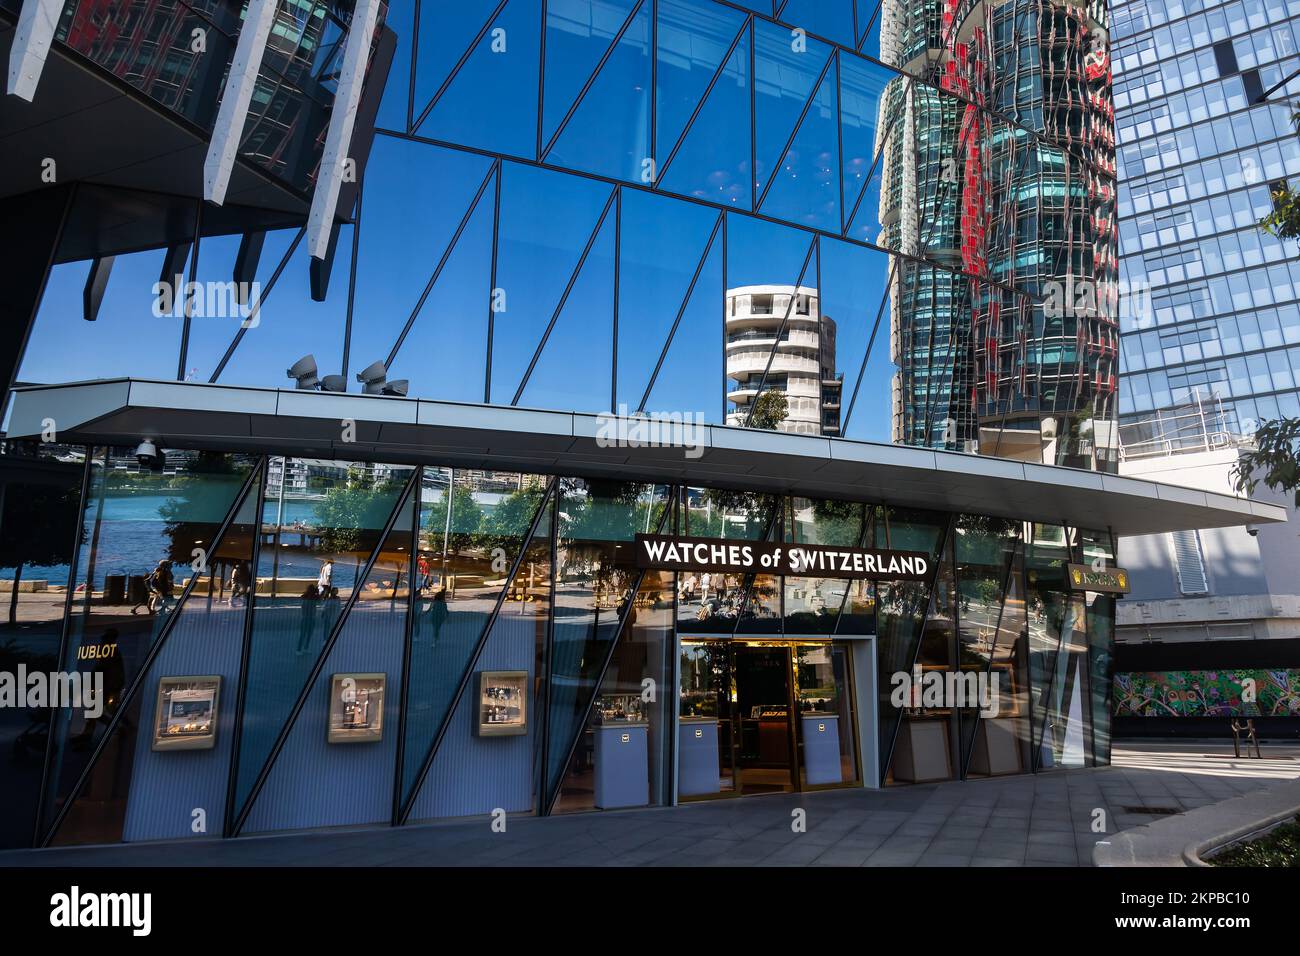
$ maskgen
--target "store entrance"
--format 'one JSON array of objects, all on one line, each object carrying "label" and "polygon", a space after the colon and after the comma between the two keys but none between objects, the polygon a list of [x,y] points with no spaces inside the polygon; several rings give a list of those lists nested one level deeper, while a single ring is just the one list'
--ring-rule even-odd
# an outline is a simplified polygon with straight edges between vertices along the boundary
[{"label": "store entrance", "polygon": [[859,779],[850,661],[847,645],[830,641],[790,641],[684,638],[681,643],[681,682],[679,692],[678,796],[684,800],[747,794],[786,792],[857,783]]}]

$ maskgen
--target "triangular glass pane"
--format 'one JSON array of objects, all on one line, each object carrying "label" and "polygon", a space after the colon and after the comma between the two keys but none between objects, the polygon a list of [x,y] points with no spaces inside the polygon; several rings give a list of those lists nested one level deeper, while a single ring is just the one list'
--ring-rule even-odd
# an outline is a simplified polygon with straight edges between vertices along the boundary
[{"label": "triangular glass pane", "polygon": [[611,208],[584,262],[566,302],[549,336],[518,403],[526,407],[557,408],[598,413],[609,410],[613,351],[614,281],[614,246],[616,233],[616,210]]},{"label": "triangular glass pane", "polygon": [[[905,126],[910,115],[907,107],[910,79],[897,75],[887,82],[880,94],[885,106],[878,112],[871,145],[860,133],[855,137],[852,151],[846,139],[845,154],[845,177],[853,177],[853,202],[848,201],[849,188],[846,183],[846,217],[852,218],[845,233],[847,237],[897,249],[902,228],[902,196],[908,177],[916,178],[906,147]],[[846,104],[851,95],[845,91]]]},{"label": "triangular glass pane", "polygon": [[397,38],[389,73],[390,82],[386,83],[376,118],[376,127],[406,131],[409,95],[409,88],[414,41],[413,34],[414,4],[398,4],[396,9],[390,8],[385,19],[385,24],[392,29]]},{"label": "triangular glass pane", "polygon": [[[413,636],[412,685],[418,674],[415,656],[421,640],[431,641],[436,656],[439,646],[452,639],[467,650],[460,669],[454,659],[442,685],[450,688],[445,698],[440,696],[444,714],[461,679],[470,681],[449,720],[446,732],[410,809],[410,820],[495,812],[529,812],[537,806],[544,705],[540,691],[551,605],[552,500],[541,493],[540,478],[534,484],[518,488],[502,500],[481,525],[487,533],[477,546],[491,565],[510,567],[495,548],[519,545],[520,520],[540,503],[544,509],[519,561],[519,568],[507,584],[493,569],[491,594],[506,586],[505,599],[477,658],[470,660],[477,643],[461,644],[467,634],[446,632],[455,619],[432,608],[429,627]],[[476,582],[451,578],[449,583],[465,595],[478,590]],[[496,532],[503,524],[507,530],[502,546]],[[419,766],[403,771],[418,777]],[[406,760],[414,760],[418,752],[409,753]],[[477,673],[465,674],[471,666]]]},{"label": "triangular glass pane", "polygon": [[[724,375],[721,331],[723,264],[721,237],[714,241],[647,400],[645,412],[678,412],[691,415],[694,422],[721,423]],[[662,345],[650,356],[653,363],[663,350]]]},{"label": "triangular glass pane", "polygon": [[678,147],[662,141],[659,146],[661,156],[659,173],[660,187],[665,191],[690,196],[727,207],[748,210],[752,208],[751,165],[750,87],[749,83],[751,32],[746,30],[699,114]]},{"label": "triangular glass pane", "polygon": [[[502,183],[496,280],[495,313],[493,317],[491,402],[510,403],[585,247],[611,197],[611,187],[585,178],[521,165],[507,165]],[[607,219],[614,216],[612,202]]]},{"label": "triangular glass pane", "polygon": [[[893,368],[890,359],[890,329],[887,298],[888,256],[884,253],[846,242],[823,239],[819,241],[821,309],[824,319],[835,322],[833,362],[824,357],[823,366],[833,365],[835,377],[840,381],[838,415],[827,414],[826,425],[835,424],[837,435],[844,430],[846,417],[856,437],[888,443],[891,439],[890,416],[873,412],[890,409]],[[870,369],[865,372],[862,365],[869,343],[871,347]],[[847,416],[855,388],[858,392],[854,416]]]},{"label": "triangular glass pane", "polygon": [[[639,0],[550,0],[547,5],[545,45],[545,86],[542,113],[542,147],[550,142],[560,124]],[[531,31],[536,34],[535,19]]]},{"label": "triangular glass pane", "polygon": [[650,182],[654,178],[651,152],[650,101],[652,62],[650,57],[651,29],[650,4],[644,2],[584,96],[545,159],[550,163],[629,181]]},{"label": "triangular glass pane", "polygon": [[635,412],[675,317],[708,242],[719,213],[694,203],[687,203],[635,190],[625,190],[622,201],[618,343],[618,405]]},{"label": "triangular glass pane", "polygon": [[510,0],[418,131],[427,137],[501,153],[533,158],[536,151],[537,88],[539,69],[539,46],[536,27],[540,15],[539,0]]},{"label": "triangular glass pane", "polygon": [[658,5],[656,96],[656,128],[657,159],[662,164],[680,137],[737,34],[745,23],[744,15],[733,9],[716,4],[709,0],[659,0]]},{"label": "triangular glass pane", "polygon": [[895,75],[881,67],[851,56],[841,55],[839,59],[840,128],[844,206],[842,213],[847,218],[853,215],[861,202],[871,205],[871,216],[875,217],[878,210],[878,194],[875,203],[862,195],[869,177],[878,181],[879,169],[875,168],[880,146],[878,139],[881,101],[887,84]]},{"label": "triangular glass pane", "polygon": [[[792,35],[789,29],[757,19],[754,23],[756,80],[754,109],[755,129],[755,187],[760,196],[782,159],[782,151],[795,128],[831,51],[831,47],[817,40]],[[829,147],[835,149],[833,135]]]},{"label": "triangular glass pane", "polygon": [[560,485],[557,579],[563,584],[556,590],[549,678],[547,766],[548,794],[554,794],[582,726],[604,664],[627,613],[630,592],[638,575],[628,543],[638,534],[659,529],[655,518],[664,514],[665,487],[624,482],[592,482],[565,479]]},{"label": "triangular glass pane", "polygon": [[[415,5],[410,2],[390,5],[389,24],[399,7],[405,29],[398,33],[399,45],[408,47],[417,42],[413,108],[414,118],[418,119],[480,31],[492,16],[500,0],[466,0],[456,3],[425,2],[419,5],[418,38],[413,35],[411,10]],[[401,101],[401,118],[399,127],[388,121],[389,128],[406,129],[406,102],[408,97],[409,59],[398,73],[396,56],[385,94],[385,108],[390,97]]]},{"label": "triangular glass pane", "polygon": [[[483,400],[487,327],[490,302],[491,250],[494,213],[493,184],[489,184],[480,200],[389,370],[388,379],[408,379],[410,395],[452,401],[479,402]],[[435,263],[425,266],[426,277],[432,273]],[[418,291],[406,309],[412,308],[418,299]]]},{"label": "triangular glass pane", "polygon": [[262,523],[274,536],[260,550],[250,654],[245,679],[245,703],[235,787],[235,809],[241,810],[333,629],[347,597],[364,584],[360,579],[368,560],[381,544],[381,532],[398,501],[412,469],[384,465],[290,458],[271,460]]},{"label": "triangular glass pane", "polygon": [[[411,493],[380,546],[357,599],[341,625],[339,635],[259,793],[242,828],[242,833],[389,822],[393,809],[391,782],[394,778],[407,613],[411,590],[413,532],[418,495]],[[330,793],[329,800],[313,799],[322,792]]]},{"label": "triangular glass pane", "polygon": [[841,227],[840,184],[837,132],[837,101],[834,73],[828,72],[819,87],[799,129],[775,172],[760,211],[766,214],[825,231],[836,231]]},{"label": "triangular glass pane", "polygon": [[810,33],[847,46],[854,46],[854,0],[786,0],[779,17],[784,22],[803,29]]},{"label": "triangular glass pane", "polygon": [[857,12],[856,25],[858,36],[855,48],[864,54],[881,59],[880,36],[883,3],[879,0],[854,0]]},{"label": "triangular glass pane", "polygon": [[[238,568],[249,569],[256,526],[257,485],[250,486],[224,536],[213,545],[214,528],[206,518],[200,481],[191,481],[190,493],[179,497],[176,513],[188,519],[174,523],[171,533],[175,546],[205,547],[201,574],[189,594],[174,608],[153,618],[156,626],[169,619],[172,627],[137,692],[128,700],[120,697],[127,682],[122,663],[141,659],[144,648],[137,653],[106,632],[100,646],[112,646],[112,654],[80,661],[81,669],[92,667],[105,673],[105,690],[118,695],[101,719],[88,721],[66,740],[71,758],[62,762],[63,772],[80,771],[112,718],[123,706],[122,718],[68,812],[52,842],[56,845],[193,837],[191,808],[204,807],[218,833],[223,818],[230,753],[234,735],[234,701],[238,691],[247,595],[231,588]],[[208,700],[212,727],[195,734],[171,722],[167,703],[175,693],[190,697],[189,708],[198,700]],[[208,744],[187,754],[186,774],[173,773],[166,751],[183,740],[189,750],[196,741]],[[179,565],[178,580],[191,574],[191,566]],[[53,808],[56,812],[64,801],[55,798]]]},{"label": "triangular glass pane", "polygon": [[538,475],[425,468],[421,486],[417,588],[410,655],[402,773],[403,805],[409,802],[425,760],[443,724],[486,625],[507,584],[507,575],[517,559],[544,498],[545,481]]}]

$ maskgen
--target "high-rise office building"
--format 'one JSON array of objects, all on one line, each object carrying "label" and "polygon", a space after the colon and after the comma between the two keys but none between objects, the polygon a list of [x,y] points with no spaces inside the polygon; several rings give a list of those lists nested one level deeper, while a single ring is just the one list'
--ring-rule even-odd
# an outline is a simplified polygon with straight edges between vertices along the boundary
[{"label": "high-rise office building", "polygon": [[1116,119],[1120,146],[1121,275],[1130,289],[1122,325],[1124,384],[1121,413],[1126,426],[1150,421],[1153,438],[1158,430],[1155,414],[1197,400],[1219,399],[1247,433],[1261,420],[1300,415],[1300,306],[1300,254],[1294,242],[1284,242],[1260,230],[1257,222],[1271,210],[1271,185],[1300,175],[1300,143],[1291,124],[1292,101],[1300,92],[1300,8],[1287,0],[1237,0],[1228,4],[1202,0],[1132,1],[1114,5]]},{"label": "high-rise office building", "polygon": [[[928,77],[936,89],[895,78],[881,104],[881,130],[891,112],[905,116],[904,135],[885,142],[880,206],[881,244],[898,250],[890,269],[891,351],[898,370],[894,388],[894,439],[898,442],[1113,470],[1117,380],[1117,287],[1113,117],[1105,4],[1019,0],[998,4],[952,0],[898,0],[883,7],[880,47],[885,62]],[[990,279],[975,282],[928,266],[933,260]]]}]

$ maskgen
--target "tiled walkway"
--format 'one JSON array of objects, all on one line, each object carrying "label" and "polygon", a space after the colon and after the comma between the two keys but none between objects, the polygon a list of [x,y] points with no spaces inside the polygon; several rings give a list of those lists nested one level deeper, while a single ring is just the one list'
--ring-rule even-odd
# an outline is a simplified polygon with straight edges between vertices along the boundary
[{"label": "tiled walkway", "polygon": [[[112,866],[117,865],[685,865],[938,865],[959,866],[1090,865],[1094,843],[1107,837],[1091,830],[1095,809],[1105,810],[1107,833],[1139,826],[1160,818],[1132,808],[1191,809],[1300,776],[1300,748],[1270,748],[1264,761],[1204,755],[1223,751],[1223,745],[1161,744],[1126,746],[1108,768],[872,791],[846,790],[716,801],[665,809],[583,814],[545,819],[510,818],[506,833],[492,833],[487,818],[399,829],[385,828],[185,843],[157,844],[0,853],[0,865]],[[792,831],[792,810],[806,810],[807,832]]]}]

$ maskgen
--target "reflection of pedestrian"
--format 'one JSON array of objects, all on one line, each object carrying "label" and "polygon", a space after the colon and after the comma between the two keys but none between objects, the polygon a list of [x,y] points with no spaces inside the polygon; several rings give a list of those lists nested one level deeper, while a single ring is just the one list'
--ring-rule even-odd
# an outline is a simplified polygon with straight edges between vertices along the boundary
[{"label": "reflection of pedestrian", "polygon": [[146,585],[149,591],[148,608],[151,613],[160,610],[166,610],[173,593],[174,580],[171,568],[171,561],[165,559],[159,561],[156,567],[146,578]]},{"label": "reflection of pedestrian", "polygon": [[441,629],[449,615],[445,589],[440,589],[434,596],[427,609],[432,629],[432,635],[431,644],[436,646],[439,638]]},{"label": "reflection of pedestrian", "polygon": [[301,596],[301,611],[299,625],[298,643],[295,653],[304,654],[309,652],[317,617],[320,593],[316,584],[309,584]]},{"label": "reflection of pedestrian", "polygon": [[421,553],[418,559],[417,566],[419,581],[417,591],[422,592],[427,590],[430,584],[430,573],[431,569],[427,554]]},{"label": "reflection of pedestrian", "polygon": [[245,605],[247,604],[251,579],[251,569],[247,561],[240,560],[235,562],[231,575],[231,592],[228,605],[233,608],[237,598],[242,598]]},{"label": "reflection of pedestrian", "polygon": [[327,558],[320,570],[317,583],[317,588],[321,597],[327,598],[331,596],[332,588],[332,578],[334,563],[332,558]]}]

